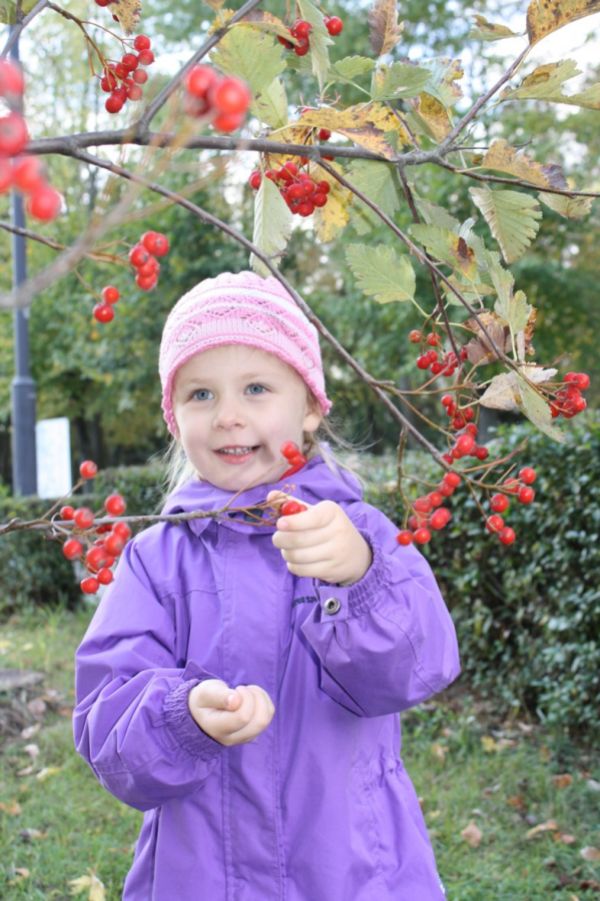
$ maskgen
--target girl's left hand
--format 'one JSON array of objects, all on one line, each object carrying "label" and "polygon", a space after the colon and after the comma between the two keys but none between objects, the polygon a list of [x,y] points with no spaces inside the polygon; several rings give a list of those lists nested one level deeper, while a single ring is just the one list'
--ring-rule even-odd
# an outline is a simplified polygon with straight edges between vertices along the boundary
[{"label": "girl's left hand", "polygon": [[[360,580],[371,565],[372,555],[369,545],[357,530],[340,505],[330,500],[324,500],[297,514],[280,517],[276,522],[277,529],[272,538],[273,544],[280,549],[289,571],[296,576],[308,577],[335,584],[348,585]],[[267,497],[268,502],[280,501],[286,497],[280,491],[270,491]]]}]

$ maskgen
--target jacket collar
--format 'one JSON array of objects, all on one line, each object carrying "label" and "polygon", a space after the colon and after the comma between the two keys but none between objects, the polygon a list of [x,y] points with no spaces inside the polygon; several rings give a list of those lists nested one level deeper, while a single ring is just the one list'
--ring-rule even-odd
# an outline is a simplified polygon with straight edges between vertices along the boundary
[{"label": "jacket collar", "polygon": [[[260,531],[272,534],[275,530],[274,522],[276,518],[272,510],[257,511],[257,516],[263,519],[252,518],[241,512],[239,508],[252,508],[265,501],[269,491],[276,489],[282,490],[309,504],[314,504],[326,499],[347,502],[362,500],[362,489],[357,479],[350,472],[332,464],[337,472],[331,470],[321,455],[316,455],[300,470],[292,476],[260,485],[238,494],[218,488],[205,480],[191,479],[168,497],[162,510],[163,515],[186,512],[226,510],[217,517],[217,523],[233,530],[248,533]],[[188,525],[193,534],[200,535],[213,520],[213,516],[188,520]]]}]

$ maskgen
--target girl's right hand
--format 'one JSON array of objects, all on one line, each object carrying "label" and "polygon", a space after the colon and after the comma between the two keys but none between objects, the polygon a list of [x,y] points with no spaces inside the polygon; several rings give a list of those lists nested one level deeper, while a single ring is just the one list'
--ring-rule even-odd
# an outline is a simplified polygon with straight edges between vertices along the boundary
[{"label": "girl's right hand", "polygon": [[[269,694],[258,685],[241,685],[232,690],[224,681],[217,679],[209,679],[201,682],[192,688],[188,696],[188,706],[191,714],[198,726],[213,739],[226,746],[250,742],[269,725],[275,712],[275,708]],[[228,703],[229,695],[234,696]]]}]

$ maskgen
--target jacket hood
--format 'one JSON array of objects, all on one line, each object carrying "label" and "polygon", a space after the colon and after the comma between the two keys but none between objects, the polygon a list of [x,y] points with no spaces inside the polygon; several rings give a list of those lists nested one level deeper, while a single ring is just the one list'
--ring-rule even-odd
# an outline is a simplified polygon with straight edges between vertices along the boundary
[{"label": "jacket hood", "polygon": [[174,514],[190,512],[227,510],[214,517],[204,517],[189,520],[188,525],[195,534],[200,535],[215,517],[220,524],[238,531],[255,532],[257,528],[271,533],[275,531],[273,510],[257,510],[253,516],[243,512],[239,508],[252,508],[264,502],[269,492],[277,488],[310,505],[326,499],[348,504],[362,500],[362,488],[355,476],[332,461],[335,471],[329,468],[322,455],[316,455],[300,470],[292,476],[256,486],[240,493],[220,489],[209,482],[198,479],[191,479],[168,497],[162,509],[161,514]]}]

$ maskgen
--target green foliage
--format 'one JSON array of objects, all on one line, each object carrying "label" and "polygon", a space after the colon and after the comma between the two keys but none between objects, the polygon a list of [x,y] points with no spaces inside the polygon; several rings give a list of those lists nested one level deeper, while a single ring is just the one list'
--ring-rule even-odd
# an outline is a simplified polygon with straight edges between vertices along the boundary
[{"label": "green foliage", "polygon": [[[504,519],[517,531],[517,542],[507,550],[486,531],[474,501],[460,488],[454,497],[455,515],[450,527],[435,536],[424,550],[439,581],[458,630],[464,681],[494,698],[499,707],[530,710],[550,724],[590,734],[598,730],[597,702],[600,691],[600,591],[597,581],[600,570],[600,425],[590,422],[570,428],[566,442],[560,446],[525,425],[502,429],[490,446],[495,458],[514,449],[525,438],[529,438],[527,460],[537,469],[536,500],[530,507],[513,502]],[[397,495],[389,489],[377,488],[369,501],[383,508],[393,521],[402,523]],[[424,459],[419,476],[438,481],[440,472]]]}]

